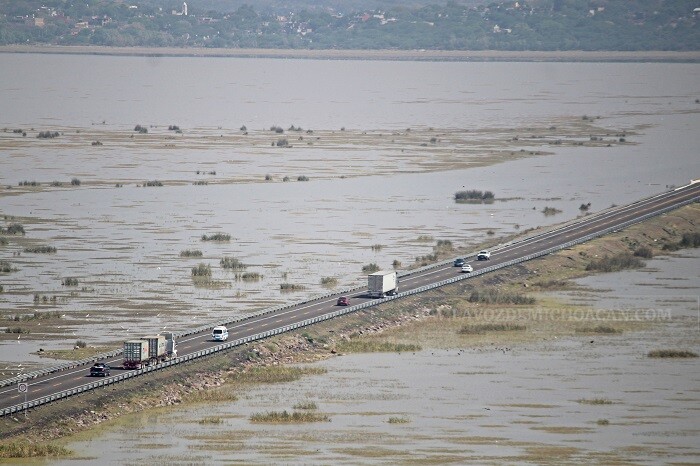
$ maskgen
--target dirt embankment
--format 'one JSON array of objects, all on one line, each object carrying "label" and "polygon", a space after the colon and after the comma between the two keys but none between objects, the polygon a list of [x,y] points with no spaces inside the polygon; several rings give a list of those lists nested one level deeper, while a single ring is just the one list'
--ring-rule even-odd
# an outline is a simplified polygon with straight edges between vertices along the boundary
[{"label": "dirt embankment", "polygon": [[[394,302],[389,303],[316,325],[299,332],[280,336],[238,348],[227,353],[182,365],[47,405],[31,411],[26,418],[22,415],[0,418],[0,434],[5,443],[20,440],[45,443],[86,429],[123,415],[148,409],[190,403],[235,400],[231,390],[225,391],[226,386],[245,378],[242,374],[254,368],[279,366],[316,361],[336,355],[345,342],[358,339],[409,343],[434,347],[442,346],[504,348],[525,342],[595,332],[600,328],[618,333],[643,329],[643,324],[623,323],[611,316],[612,325],[598,319],[596,328],[582,327],[580,322],[564,318],[573,308],[538,299],[520,304],[513,296],[537,296],[537,292],[572,287],[570,279],[594,273],[587,269],[592,261],[601,257],[635,253],[642,248],[648,249],[651,255],[668,253],[678,247],[684,237],[700,235],[700,204],[696,203],[596,240],[526,263]],[[493,325],[473,328],[484,330],[472,333],[464,330],[466,325],[473,326],[485,313],[494,312],[505,313],[518,324],[506,323],[505,332]],[[487,303],[472,300],[473,291],[486,288],[497,290],[503,296],[511,296],[505,302]],[[562,319],[528,319],[535,307],[557,313]],[[448,257],[458,255],[461,251],[453,250],[442,253]]]}]

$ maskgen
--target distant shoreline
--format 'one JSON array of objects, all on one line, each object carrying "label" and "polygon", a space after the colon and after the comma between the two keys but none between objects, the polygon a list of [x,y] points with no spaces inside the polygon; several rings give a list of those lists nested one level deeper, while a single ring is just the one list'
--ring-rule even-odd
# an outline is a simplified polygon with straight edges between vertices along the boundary
[{"label": "distant shoreline", "polygon": [[488,61],[501,62],[656,62],[683,63],[700,63],[700,51],[681,52],[653,51],[630,52],[624,51],[449,51],[427,50],[321,50],[279,49],[239,49],[185,48],[165,47],[161,48],[141,47],[64,46],[36,45],[10,45],[0,47],[0,53],[57,54],[162,57],[216,57],[239,58],[271,58],[294,59],[418,61],[461,61],[484,62]]}]

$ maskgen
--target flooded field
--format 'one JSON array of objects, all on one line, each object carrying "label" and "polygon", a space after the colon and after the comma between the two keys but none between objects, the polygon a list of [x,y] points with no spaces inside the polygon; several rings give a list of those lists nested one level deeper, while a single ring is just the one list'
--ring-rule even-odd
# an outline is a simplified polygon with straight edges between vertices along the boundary
[{"label": "flooded field", "polygon": [[[697,65],[530,63],[413,63],[342,61],[4,55],[0,78],[0,126],[0,211],[3,228],[20,223],[25,235],[3,235],[0,258],[10,271],[0,273],[0,326],[10,327],[38,313],[55,313],[55,319],[25,334],[0,333],[0,372],[6,377],[50,361],[34,355],[40,349],[70,349],[79,339],[91,346],[119,345],[125,337],[165,329],[177,331],[277,304],[363,284],[362,265],[374,262],[387,269],[397,260],[405,270],[445,238],[464,250],[530,228],[569,220],[581,215],[580,205],[590,203],[592,213],[684,184],[700,170],[695,149],[698,145]],[[455,204],[453,194],[462,189],[492,190],[497,196],[493,204]],[[192,279],[192,267],[210,265],[213,275],[205,286]],[[221,266],[224,259],[238,259],[246,269],[231,271]],[[77,82],[74,69],[95,69],[96,76]],[[304,290],[288,294],[279,288],[283,282],[301,286]],[[37,139],[39,131],[58,131],[58,138]],[[231,235],[227,241],[202,240],[216,234]],[[320,284],[323,277],[335,279],[334,289]],[[542,214],[545,206],[560,210],[555,216]],[[52,75],[36,71],[51,64]],[[56,249],[47,253],[32,252],[43,247]],[[138,123],[146,132],[133,131]]]},{"label": "flooded field", "polygon": [[[306,376],[296,382],[261,386],[237,392],[239,400],[206,405],[189,410],[161,409],[133,415],[109,423],[68,443],[79,458],[58,461],[54,464],[74,464],[88,460],[97,464],[133,464],[166,459],[175,464],[202,464],[240,462],[248,464],[290,463],[341,464],[373,463],[444,464],[524,464],[697,463],[700,458],[698,446],[698,359],[655,359],[647,357],[649,351],[662,348],[698,348],[700,340],[697,300],[700,294],[697,266],[700,254],[695,250],[672,257],[651,260],[645,269],[597,276],[577,281],[590,299],[597,298],[585,314],[571,314],[577,325],[596,325],[595,312],[619,312],[618,328],[628,319],[643,325],[644,330],[563,338],[552,337],[520,345],[474,343],[466,336],[461,345],[438,349],[418,338],[424,349],[418,352],[343,355],[311,366],[325,369],[326,373]],[[286,411],[312,411],[328,416],[330,421],[283,425],[251,422],[253,414]],[[642,306],[634,300],[609,308],[605,296],[644,295],[665,296],[664,314],[652,305]],[[666,286],[649,293],[647,282],[664,283],[673,276],[680,278],[686,296],[695,296],[695,302],[668,299],[674,292]],[[591,288],[605,279],[606,291]]]}]

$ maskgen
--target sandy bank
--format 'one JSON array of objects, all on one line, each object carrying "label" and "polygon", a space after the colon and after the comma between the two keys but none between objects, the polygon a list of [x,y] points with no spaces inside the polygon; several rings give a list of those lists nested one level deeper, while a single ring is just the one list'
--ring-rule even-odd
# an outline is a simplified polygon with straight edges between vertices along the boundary
[{"label": "sandy bank", "polygon": [[164,47],[160,48],[138,47],[65,46],[38,45],[9,45],[0,47],[0,53],[84,54],[126,56],[163,56],[260,58],[363,60],[441,61],[478,61],[589,62],[700,62],[700,51],[680,52],[658,51],[479,51],[397,50],[307,50],[275,49],[229,49],[207,48],[182,48]]}]

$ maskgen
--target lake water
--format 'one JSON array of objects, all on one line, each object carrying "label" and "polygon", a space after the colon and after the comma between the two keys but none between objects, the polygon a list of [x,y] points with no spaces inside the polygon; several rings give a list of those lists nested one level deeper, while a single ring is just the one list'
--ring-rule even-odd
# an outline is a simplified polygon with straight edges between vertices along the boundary
[{"label": "lake water", "polygon": [[[700,250],[689,250],[670,257],[650,259],[645,269],[608,274],[577,280],[594,300],[591,310],[665,310],[667,315],[627,314],[627,318],[648,322],[648,328],[619,335],[585,335],[567,338],[547,337],[533,343],[504,346],[485,343],[471,347],[466,336],[463,347],[396,354],[351,354],[316,363],[327,369],[327,374],[307,376],[296,382],[257,386],[237,393],[239,400],[183,409],[167,408],[129,415],[99,429],[99,433],[71,442],[68,446],[79,454],[77,459],[55,461],[55,464],[141,464],[165,459],[175,464],[227,464],[234,461],[249,464],[610,464],[698,463],[700,453],[697,443],[699,359],[652,359],[645,356],[650,350],[662,348],[686,348],[698,350],[700,321],[698,265]],[[313,402],[331,422],[283,425],[252,423],[251,414],[287,410],[303,402]],[[672,287],[695,299],[654,302],[651,298],[669,298],[673,290],[656,286],[650,293],[649,282],[664,283],[669,276],[678,278]],[[647,296],[648,307],[635,300],[610,302],[610,298]],[[607,291],[596,291],[588,287],[604,285]],[[580,325],[596,324],[580,317]],[[391,423],[392,418],[403,419],[406,423]],[[214,416],[220,423],[205,422]]]},{"label": "lake water", "polygon": [[[0,54],[0,126],[9,128],[0,134],[0,214],[24,223],[27,239],[58,248],[55,255],[28,254],[14,241],[0,248],[0,258],[19,270],[1,276],[0,312],[7,314],[57,310],[67,315],[67,339],[51,331],[29,335],[22,344],[0,342],[0,362],[38,362],[30,353],[42,348],[68,348],[79,338],[91,344],[120,344],[126,326],[148,331],[188,327],[325,292],[320,277],[337,277],[338,290],[363,284],[362,266],[373,261],[386,269],[397,259],[406,267],[431,250],[435,239],[447,239],[464,248],[501,235],[576,218],[581,203],[591,202],[593,212],[651,195],[700,176],[700,106],[698,100],[699,64],[626,63],[460,63],[209,58],[161,58]],[[584,115],[612,145],[582,146],[526,136],[580,125]],[[263,277],[258,282],[241,282],[218,266],[222,256],[235,256]],[[454,192],[471,188],[494,191],[502,202],[486,205],[454,204]],[[214,278],[226,283],[223,289],[193,287],[189,270],[201,261],[212,266]],[[278,137],[267,130],[273,125],[303,127],[302,133],[285,132],[295,145],[285,150],[270,147]],[[500,163],[482,166],[481,160],[494,150],[514,154]],[[233,236],[229,243],[201,242],[200,235],[220,232]],[[283,281],[305,286],[305,291],[286,295],[279,290]],[[59,130],[64,134],[55,140],[35,139],[39,130]],[[33,303],[34,294],[59,297],[57,306]],[[201,249],[202,259],[179,258],[184,249]],[[77,276],[80,289],[67,290],[60,280]],[[150,134],[131,138],[135,124],[147,125]],[[42,189],[18,188],[21,181],[40,181]],[[164,180],[161,188],[136,187],[148,180]],[[549,205],[563,212],[546,218],[540,210]],[[244,124],[255,144],[240,139]],[[26,139],[9,131],[15,127],[29,131]],[[167,125],[179,125],[184,135],[167,131]],[[81,187],[69,186],[72,177],[81,179]],[[521,158],[521,151],[546,153]],[[579,140],[589,142],[588,134],[579,130]],[[417,240],[421,235],[433,237],[432,243]],[[309,182],[295,182],[299,175],[309,176]],[[625,133],[625,144],[617,144],[619,133]],[[261,182],[267,173],[274,176],[271,183]],[[47,187],[57,179],[63,186]]]}]

